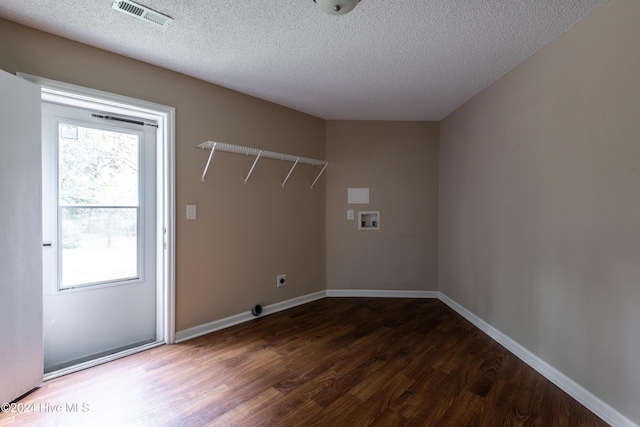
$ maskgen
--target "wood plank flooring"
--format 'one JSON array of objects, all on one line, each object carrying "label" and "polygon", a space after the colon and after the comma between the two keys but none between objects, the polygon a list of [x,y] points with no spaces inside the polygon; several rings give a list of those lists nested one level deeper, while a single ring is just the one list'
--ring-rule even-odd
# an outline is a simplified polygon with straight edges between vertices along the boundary
[{"label": "wood plank flooring", "polygon": [[21,401],[23,413],[0,413],[0,425],[41,426],[87,425],[196,426],[469,426],[607,426],[604,422],[503,348],[440,301],[432,299],[326,298],[179,344],[161,347],[49,381]]}]

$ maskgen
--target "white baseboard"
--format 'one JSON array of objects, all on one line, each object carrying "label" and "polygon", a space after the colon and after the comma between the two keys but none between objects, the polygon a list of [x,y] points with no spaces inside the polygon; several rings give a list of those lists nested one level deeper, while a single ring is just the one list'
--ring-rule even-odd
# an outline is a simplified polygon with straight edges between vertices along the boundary
[{"label": "white baseboard", "polygon": [[439,298],[440,292],[436,291],[411,291],[389,290],[354,290],[332,289],[326,289],[326,297],[366,297],[389,298]]},{"label": "white baseboard", "polygon": [[[181,342],[223,329],[242,323],[255,319],[256,318],[249,311],[200,325],[176,332],[175,341],[177,343]],[[261,316],[272,314],[326,297],[326,291],[322,291],[306,295],[263,307],[263,312]]]},{"label": "white baseboard", "polygon": [[515,341],[490,325],[483,320],[442,293],[439,293],[439,299],[455,311],[488,335],[527,364],[610,425],[620,427],[639,427],[634,423],[625,417],[606,403],[565,375],[547,363]]},{"label": "white baseboard", "polygon": [[[328,289],[322,291],[281,302],[264,307],[262,316],[271,314],[327,297],[366,297],[389,298],[436,298],[440,300],[503,346],[527,364],[606,422],[613,426],[620,427],[639,427],[603,401],[512,339],[489,324],[439,291],[406,291],[384,290],[358,290]],[[250,312],[246,312],[176,332],[176,342],[180,342],[249,321],[255,318]]]}]

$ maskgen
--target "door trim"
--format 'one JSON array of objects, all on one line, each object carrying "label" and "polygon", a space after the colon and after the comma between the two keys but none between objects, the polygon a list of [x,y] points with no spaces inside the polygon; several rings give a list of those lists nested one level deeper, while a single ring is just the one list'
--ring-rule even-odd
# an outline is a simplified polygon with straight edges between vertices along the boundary
[{"label": "door trim", "polygon": [[164,244],[164,250],[158,260],[157,280],[161,281],[163,290],[162,307],[164,321],[162,327],[158,332],[158,336],[162,336],[165,343],[170,344],[175,343],[175,108],[169,106],[75,85],[23,73],[16,73],[16,75],[41,87],[42,100],[67,103],[72,100],[74,105],[83,106],[83,103],[100,104],[115,112],[119,109],[134,110],[139,117],[157,121],[163,132],[157,136],[160,143],[158,154],[163,160],[158,164],[162,169],[162,182],[157,183],[163,188],[159,195],[163,200],[163,212],[159,212],[158,218],[159,230],[164,230],[163,237],[160,232],[158,244]]}]

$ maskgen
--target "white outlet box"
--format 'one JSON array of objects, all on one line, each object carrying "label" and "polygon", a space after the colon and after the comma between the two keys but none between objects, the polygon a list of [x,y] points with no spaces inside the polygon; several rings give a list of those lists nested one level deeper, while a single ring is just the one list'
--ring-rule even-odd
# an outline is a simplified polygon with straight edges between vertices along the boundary
[{"label": "white outlet box", "polygon": [[277,276],[277,287],[281,287],[286,285],[286,274],[282,274]]}]

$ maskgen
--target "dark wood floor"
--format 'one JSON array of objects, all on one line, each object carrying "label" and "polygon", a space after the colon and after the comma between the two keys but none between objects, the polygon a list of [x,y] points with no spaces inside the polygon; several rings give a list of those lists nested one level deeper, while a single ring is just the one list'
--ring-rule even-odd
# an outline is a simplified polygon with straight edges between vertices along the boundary
[{"label": "dark wood floor", "polygon": [[601,420],[438,300],[339,298],[328,298],[262,318],[177,345],[161,347],[50,381],[21,401],[28,412],[20,414],[0,413],[0,426],[12,424],[27,425],[272,426],[553,426],[606,426]]}]

